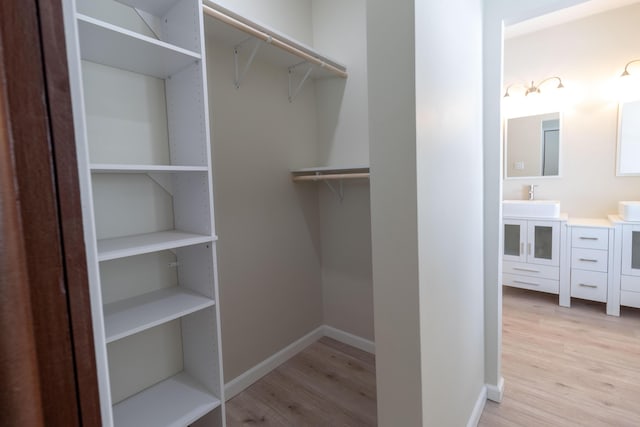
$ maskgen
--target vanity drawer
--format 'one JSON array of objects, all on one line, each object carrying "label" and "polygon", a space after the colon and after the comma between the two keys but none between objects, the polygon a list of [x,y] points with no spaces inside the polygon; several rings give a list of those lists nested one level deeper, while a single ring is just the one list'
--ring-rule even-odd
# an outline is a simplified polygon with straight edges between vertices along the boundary
[{"label": "vanity drawer", "polygon": [[627,291],[636,292],[640,293],[640,276],[631,276],[621,275],[621,290]]},{"label": "vanity drawer", "polygon": [[592,249],[572,248],[571,253],[571,268],[577,268],[585,270],[605,272],[607,271],[608,259],[608,251],[598,250]]},{"label": "vanity drawer", "polygon": [[559,280],[553,280],[536,277],[532,277],[510,274],[503,274],[503,285],[520,288],[555,294],[559,294]]},{"label": "vanity drawer", "polygon": [[574,227],[572,229],[572,247],[575,248],[600,249],[604,250],[608,249],[608,241],[609,229],[605,228],[583,227]]},{"label": "vanity drawer", "polygon": [[555,280],[559,280],[559,267],[550,266],[515,262],[509,261],[503,261],[503,274],[507,273],[508,274],[521,275],[533,277],[537,277]]},{"label": "vanity drawer", "polygon": [[601,302],[607,302],[607,273],[603,272],[588,271],[576,269],[571,269],[571,296],[578,298]]},{"label": "vanity drawer", "polygon": [[640,308],[640,293],[636,292],[625,291],[621,291],[620,300],[621,305],[631,307]]}]

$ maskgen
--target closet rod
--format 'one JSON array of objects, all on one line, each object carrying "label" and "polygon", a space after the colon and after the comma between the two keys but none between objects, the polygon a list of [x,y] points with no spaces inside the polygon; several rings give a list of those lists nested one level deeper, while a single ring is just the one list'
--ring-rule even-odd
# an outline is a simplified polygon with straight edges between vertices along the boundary
[{"label": "closet rod", "polygon": [[337,174],[301,175],[292,177],[293,181],[316,181],[331,180],[354,179],[365,179],[370,177],[370,173],[347,173],[345,174]]},{"label": "closet rod", "polygon": [[203,4],[203,12],[208,15],[237,29],[259,39],[282,49],[308,62],[318,66],[331,72],[344,79],[349,75],[344,71],[313,56],[265,32],[255,28],[221,11],[215,9],[209,5]]}]

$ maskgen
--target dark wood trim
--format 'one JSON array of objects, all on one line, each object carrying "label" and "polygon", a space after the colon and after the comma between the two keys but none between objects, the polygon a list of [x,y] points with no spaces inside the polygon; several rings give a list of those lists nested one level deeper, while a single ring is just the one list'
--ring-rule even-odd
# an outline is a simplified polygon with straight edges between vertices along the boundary
[{"label": "dark wood trim", "polygon": [[[36,342],[31,320],[31,308],[29,284],[26,265],[26,257],[20,220],[20,212],[16,203],[17,193],[12,149],[11,120],[9,114],[6,83],[3,61],[0,61],[0,376],[2,383],[0,390],[0,425],[7,426],[19,425],[32,426],[44,426],[39,383],[38,365],[35,355]],[[3,40],[0,32],[0,52],[3,52]]]},{"label": "dark wood trim", "polygon": [[100,425],[100,405],[95,358],[89,289],[86,260],[73,121],[61,0],[38,0],[42,44],[52,140],[55,172],[57,185],[61,232],[64,251],[64,264],[71,322],[76,378],[82,424],[88,426]]},{"label": "dark wood trim", "polygon": [[[100,418],[81,215],[74,139],[64,38],[61,1],[1,0],[0,5],[0,38],[2,45],[0,64],[4,70],[5,95],[9,121],[8,151],[12,153],[13,168],[8,170],[14,183],[15,194],[10,201],[3,193],[3,208],[18,207],[16,232],[23,243],[28,295],[10,295],[10,303],[28,313],[30,304],[30,322],[24,321],[25,325],[32,325],[35,348],[26,346],[23,358],[35,357],[38,369],[32,369],[32,377],[38,379],[39,400],[35,391],[31,399],[14,400],[8,410],[17,414],[40,407],[39,411],[48,426],[100,425]],[[37,414],[34,423],[10,422],[1,425],[37,425]],[[5,335],[12,325],[3,323],[0,334]],[[20,338],[29,341],[28,331],[20,331]],[[3,223],[1,241],[5,240],[6,228]],[[1,388],[6,389],[6,377],[2,376]],[[20,259],[15,259],[11,267],[19,267]],[[6,352],[15,355],[9,347]]]}]

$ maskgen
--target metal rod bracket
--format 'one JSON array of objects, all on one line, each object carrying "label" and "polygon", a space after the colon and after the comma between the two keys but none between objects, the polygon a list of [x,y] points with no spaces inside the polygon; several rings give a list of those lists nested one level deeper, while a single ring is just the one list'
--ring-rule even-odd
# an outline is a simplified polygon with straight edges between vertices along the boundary
[{"label": "metal rod bracket", "polygon": [[[306,61],[289,67],[288,70],[288,96],[289,102],[293,102],[293,101],[310,75],[313,70],[313,64],[308,64]],[[293,79],[295,72],[296,68],[307,63],[308,66],[302,78],[297,85],[293,88]]]},{"label": "metal rod bracket", "polygon": [[343,181],[341,178],[339,181],[339,186],[337,189],[327,180],[323,180],[323,181],[327,186],[338,198],[341,204],[343,202],[344,196]]},{"label": "metal rod bracket", "polygon": [[[239,89],[241,81],[242,81],[249,69],[259,49],[262,44],[262,41],[258,39],[254,39],[254,44],[250,55],[241,71],[239,65],[239,51],[242,45],[249,40],[252,40],[252,38],[248,38],[234,47],[234,69],[235,73],[234,78],[234,84],[237,90]],[[270,43],[271,39],[267,39],[265,43]]]}]

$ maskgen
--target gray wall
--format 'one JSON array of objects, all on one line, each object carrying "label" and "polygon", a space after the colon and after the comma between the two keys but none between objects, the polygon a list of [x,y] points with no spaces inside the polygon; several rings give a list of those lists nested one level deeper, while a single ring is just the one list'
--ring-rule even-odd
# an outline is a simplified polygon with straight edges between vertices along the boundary
[{"label": "gray wall", "polygon": [[300,96],[290,105],[287,100],[286,70],[256,60],[238,91],[232,87],[233,59],[230,48],[221,49],[215,40],[207,39],[212,132],[215,200],[217,229],[220,236],[219,259],[223,349],[225,364],[225,382],[233,379],[321,324],[326,324],[367,339],[373,339],[369,186],[367,181],[345,182],[345,199],[341,204],[323,183],[291,184],[288,170],[303,167],[368,165],[368,123],[367,104],[365,0],[318,0],[300,2],[242,0],[221,4],[310,45],[347,66],[350,78],[320,80],[306,83]]},{"label": "gray wall", "polygon": [[287,101],[287,71],[256,60],[237,91],[233,83],[233,54],[229,47],[222,48],[213,40],[207,40],[208,75],[211,113],[216,228],[219,236],[218,251],[219,283],[225,382],[231,380],[322,324],[322,296],[320,262],[320,232],[317,188],[313,185],[296,185],[291,180],[289,169],[314,164],[316,155],[315,123],[315,99],[313,86],[306,85],[292,104]]}]

